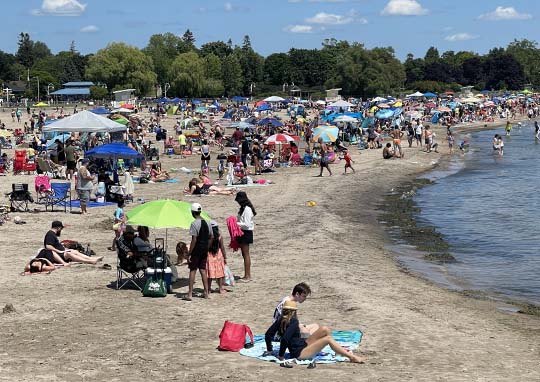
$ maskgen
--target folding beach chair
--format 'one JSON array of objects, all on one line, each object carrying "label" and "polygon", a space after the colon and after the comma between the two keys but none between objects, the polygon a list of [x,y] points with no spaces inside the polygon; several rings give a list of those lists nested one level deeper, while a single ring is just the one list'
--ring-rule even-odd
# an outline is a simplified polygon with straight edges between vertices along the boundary
[{"label": "folding beach chair", "polygon": [[19,174],[25,171],[26,159],[26,150],[15,150],[15,153],[13,165],[13,173],[14,175]]},{"label": "folding beach chair", "polygon": [[138,290],[142,291],[144,284],[146,280],[146,264],[144,265],[138,266],[129,262],[126,258],[122,257],[121,251],[117,240],[117,272],[116,289],[118,290],[130,285],[135,286]]},{"label": "folding beach chair", "polygon": [[36,194],[37,194],[36,203],[45,203],[47,198],[48,198],[52,191],[50,180],[49,176],[45,175],[37,175],[34,182]]},{"label": "folding beach chair", "polygon": [[12,192],[5,195],[9,196],[10,202],[10,210],[14,212],[16,211],[23,212],[28,211],[28,202],[33,202],[33,199],[31,195],[28,190],[28,184],[12,184]]},{"label": "folding beach chair", "polygon": [[45,207],[47,212],[49,207],[51,207],[51,212],[54,211],[54,206],[59,205],[64,207],[64,212],[68,212],[67,211],[68,204],[70,212],[72,211],[71,200],[71,182],[61,182],[57,183],[51,183],[51,191],[45,201]]}]

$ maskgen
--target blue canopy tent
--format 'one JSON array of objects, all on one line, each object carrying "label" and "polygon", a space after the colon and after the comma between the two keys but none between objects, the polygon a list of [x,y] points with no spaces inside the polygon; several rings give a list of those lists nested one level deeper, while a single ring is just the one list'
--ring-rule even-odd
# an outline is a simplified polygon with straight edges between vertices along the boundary
[{"label": "blue canopy tent", "polygon": [[256,123],[259,125],[268,125],[270,124],[276,127],[280,127],[283,126],[283,122],[282,124],[279,120],[272,118],[265,118]]},{"label": "blue canopy tent", "polygon": [[180,98],[176,97],[169,100],[170,103],[179,103],[184,102],[186,101]]},{"label": "blue canopy tent", "polygon": [[194,101],[193,99],[191,103],[195,105],[198,105],[202,103],[200,100],[195,99]]},{"label": "blue canopy tent", "polygon": [[239,96],[235,96],[230,99],[233,101],[238,102],[242,101],[246,101],[249,99],[246,97]]},{"label": "blue canopy tent", "polygon": [[95,114],[102,114],[100,115],[110,114],[111,112],[110,110],[104,107],[97,107],[89,111]]},{"label": "blue canopy tent", "polygon": [[108,144],[102,145],[89,150],[85,154],[85,156],[93,158],[112,159],[135,159],[144,157],[142,154],[122,143],[112,143]]},{"label": "blue canopy tent", "polygon": [[269,104],[263,103],[265,104],[262,104],[256,108],[256,111],[264,111],[272,109],[272,108]]},{"label": "blue canopy tent", "polygon": [[170,101],[169,98],[165,97],[160,98],[156,99],[156,102],[159,103],[168,103]]},{"label": "blue canopy tent", "polygon": [[433,98],[437,97],[437,94],[432,93],[430,92],[426,92],[428,93],[424,93],[423,96],[427,98]]}]

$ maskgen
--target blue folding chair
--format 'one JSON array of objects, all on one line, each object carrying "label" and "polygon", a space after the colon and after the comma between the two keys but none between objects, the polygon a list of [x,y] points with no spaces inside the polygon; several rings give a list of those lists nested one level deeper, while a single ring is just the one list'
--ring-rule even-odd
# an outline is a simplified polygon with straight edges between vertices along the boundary
[{"label": "blue folding chair", "polygon": [[71,198],[71,182],[60,182],[58,183],[51,183],[51,191],[46,200],[45,201],[45,207],[47,212],[49,207],[51,207],[51,211],[54,211],[54,205],[64,206],[64,212],[67,212],[67,206],[72,213]]}]

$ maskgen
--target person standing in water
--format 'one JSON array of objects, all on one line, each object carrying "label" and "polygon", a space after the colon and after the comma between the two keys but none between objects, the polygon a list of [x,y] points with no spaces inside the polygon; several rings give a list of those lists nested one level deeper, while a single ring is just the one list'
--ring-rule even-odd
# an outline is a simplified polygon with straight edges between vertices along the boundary
[{"label": "person standing in water", "polygon": [[538,123],[538,121],[536,121],[534,122],[535,128],[535,139],[540,140],[540,127]]},{"label": "person standing in water", "polygon": [[505,128],[506,136],[510,136],[511,130],[512,130],[512,126],[509,120],[507,120],[506,126]]}]

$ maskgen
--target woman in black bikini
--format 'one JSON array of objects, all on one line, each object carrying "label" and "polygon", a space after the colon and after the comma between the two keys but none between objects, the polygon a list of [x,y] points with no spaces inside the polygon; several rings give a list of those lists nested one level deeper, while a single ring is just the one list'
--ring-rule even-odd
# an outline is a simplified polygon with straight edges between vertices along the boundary
[{"label": "woman in black bikini", "polygon": [[25,265],[24,271],[27,272],[33,273],[50,272],[56,269],[54,265],[47,259],[43,258],[35,258],[31,260],[30,261],[30,262]]},{"label": "woman in black bikini", "polygon": [[199,182],[198,178],[193,178],[188,185],[188,192],[193,195],[233,195],[237,190],[233,188],[227,189],[222,189],[213,185],[209,184],[205,184],[204,182]]}]

